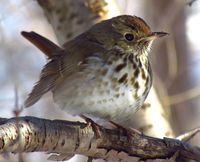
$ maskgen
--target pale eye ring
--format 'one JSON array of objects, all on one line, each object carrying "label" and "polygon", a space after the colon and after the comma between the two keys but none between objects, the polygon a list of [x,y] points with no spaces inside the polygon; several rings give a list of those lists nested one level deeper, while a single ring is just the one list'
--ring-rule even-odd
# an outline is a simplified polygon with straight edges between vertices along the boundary
[{"label": "pale eye ring", "polygon": [[134,35],[130,33],[126,33],[124,36],[126,40],[131,41],[134,39]]}]

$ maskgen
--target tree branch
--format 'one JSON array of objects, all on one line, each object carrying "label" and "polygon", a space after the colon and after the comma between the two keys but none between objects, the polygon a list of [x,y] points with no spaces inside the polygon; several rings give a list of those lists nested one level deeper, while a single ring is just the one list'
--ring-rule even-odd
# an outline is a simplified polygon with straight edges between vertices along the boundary
[{"label": "tree branch", "polygon": [[[133,131],[130,137],[117,130],[112,130],[101,127],[100,132],[101,136],[98,138],[95,137],[95,133],[92,128],[92,127],[84,123],[58,120],[50,120],[27,116],[28,117],[23,117],[7,119],[0,119],[0,153],[4,153],[11,152],[15,153],[24,152],[41,152],[54,153],[50,157],[50,159],[59,160],[65,160],[71,158],[75,154],[81,154],[93,158],[100,158],[109,161],[109,159],[116,159],[115,161],[123,160],[128,161],[137,161],[141,159],[168,159],[178,152],[179,157],[183,160],[194,160],[198,161],[200,158],[200,148],[192,146],[188,143],[182,142],[176,139],[166,138],[162,139],[150,137]],[[15,124],[17,120],[19,124]]]}]

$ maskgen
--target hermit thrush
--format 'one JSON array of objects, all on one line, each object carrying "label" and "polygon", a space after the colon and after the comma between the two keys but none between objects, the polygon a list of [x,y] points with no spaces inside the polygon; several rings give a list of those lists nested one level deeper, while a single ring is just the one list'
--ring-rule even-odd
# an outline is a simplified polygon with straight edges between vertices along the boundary
[{"label": "hermit thrush", "polygon": [[152,43],[155,39],[166,35],[168,33],[162,32],[152,32],[150,28],[143,19],[135,16],[124,15],[103,21],[93,26],[87,31],[60,47],[43,37],[33,32],[22,32],[22,35],[35,45],[48,56],[49,61],[44,67],[41,73],[39,81],[37,82],[29,96],[25,102],[25,107],[29,107],[38,101],[42,95],[49,91],[53,91],[53,97],[56,104],[62,109],[73,115],[84,115],[92,118],[110,120],[120,124],[132,118],[134,113],[141,107],[144,101],[147,96],[152,84],[152,73],[149,61],[148,56]]}]

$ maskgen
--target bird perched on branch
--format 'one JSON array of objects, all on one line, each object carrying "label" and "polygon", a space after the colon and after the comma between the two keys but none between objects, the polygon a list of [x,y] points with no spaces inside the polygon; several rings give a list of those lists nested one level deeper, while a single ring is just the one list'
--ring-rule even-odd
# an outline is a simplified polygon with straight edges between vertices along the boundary
[{"label": "bird perched on branch", "polygon": [[150,90],[152,83],[152,70],[148,59],[148,55],[153,41],[158,38],[166,35],[168,33],[162,32],[152,32],[150,28],[144,20],[136,16],[122,15],[100,22],[93,26],[87,31],[76,37],[72,40],[66,43],[61,47],[40,35],[34,32],[22,32],[23,36],[39,48],[48,58],[48,62],[42,70],[39,81],[36,84],[26,100],[24,106],[28,107],[36,103],[47,91],[52,91],[54,102],[63,110],[73,115],[83,115],[88,117],[97,119],[110,120],[115,122],[121,124],[134,117],[133,115],[142,105]]}]

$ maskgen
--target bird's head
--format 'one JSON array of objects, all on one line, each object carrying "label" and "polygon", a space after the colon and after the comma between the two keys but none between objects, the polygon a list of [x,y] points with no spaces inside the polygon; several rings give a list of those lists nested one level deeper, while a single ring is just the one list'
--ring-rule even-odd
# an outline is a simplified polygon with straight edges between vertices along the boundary
[{"label": "bird's head", "polygon": [[162,32],[152,32],[150,28],[144,20],[138,17],[134,16],[126,15],[121,15],[123,16],[118,16],[101,22],[95,25],[88,31],[89,33],[89,37],[95,41],[100,43],[107,48],[119,47],[120,48],[126,52],[130,53],[139,54],[148,53],[152,43],[155,39],[166,35],[168,33]]}]

